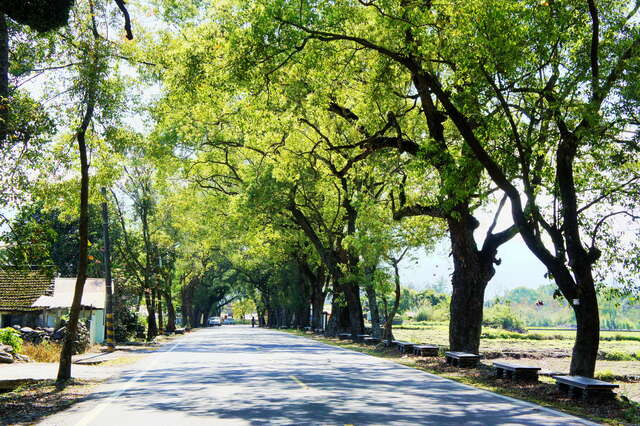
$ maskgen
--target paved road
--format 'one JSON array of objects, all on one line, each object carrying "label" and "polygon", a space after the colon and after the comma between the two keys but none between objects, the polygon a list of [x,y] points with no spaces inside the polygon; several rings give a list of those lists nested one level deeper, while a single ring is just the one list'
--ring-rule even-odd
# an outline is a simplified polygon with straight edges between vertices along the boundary
[{"label": "paved road", "polygon": [[114,426],[137,425],[254,424],[270,423],[287,424],[509,424],[589,424],[584,421],[533,405],[469,387],[387,361],[280,332],[240,326],[224,326],[220,328],[202,330],[175,341],[131,368],[121,376],[102,385],[90,399],[47,419],[43,423],[49,425],[103,425]]}]

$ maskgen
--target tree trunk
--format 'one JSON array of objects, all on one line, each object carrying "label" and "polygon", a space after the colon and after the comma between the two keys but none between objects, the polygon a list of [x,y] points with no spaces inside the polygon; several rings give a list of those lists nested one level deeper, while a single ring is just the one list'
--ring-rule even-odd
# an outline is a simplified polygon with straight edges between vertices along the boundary
[{"label": "tree trunk", "polygon": [[167,307],[167,319],[166,332],[175,332],[176,326],[176,317],[175,308],[172,300],[170,290],[164,293],[165,300],[165,304]]},{"label": "tree trunk", "polygon": [[318,329],[322,328],[322,318],[325,298],[326,296],[324,292],[316,290],[314,285],[314,290],[311,295],[312,313],[312,323],[311,325],[313,329]]},{"label": "tree trunk", "polygon": [[362,306],[359,291],[359,286],[350,283],[343,286],[346,302],[347,300],[347,306],[350,332],[354,338],[359,334],[363,334],[364,330],[364,321],[362,311]]},{"label": "tree trunk", "polygon": [[332,299],[332,309],[331,314],[327,322],[326,333],[329,336],[336,336],[338,333],[346,331],[350,329],[350,318],[348,310],[346,307],[342,295],[334,293]]},{"label": "tree trunk", "polygon": [[[393,321],[399,307],[401,293],[400,278],[398,264],[399,261],[395,260],[392,263],[394,268],[395,288],[395,295],[394,304],[390,312],[386,315],[386,319],[384,327],[383,339],[391,341],[394,340],[392,329]],[[386,314],[387,307],[386,298],[384,301],[385,311]]]},{"label": "tree trunk", "polygon": [[155,307],[151,295],[151,291],[145,291],[145,301],[148,313],[148,319],[147,317],[148,322],[147,333],[147,340],[153,340],[157,336],[158,332],[155,313]]},{"label": "tree trunk", "polygon": [[452,294],[450,308],[449,341],[451,350],[479,354],[480,339],[482,324],[484,295],[487,284],[493,276],[495,271],[493,265],[494,255],[484,255],[478,251],[473,234],[476,224],[475,219],[469,215],[462,215],[460,221],[449,217],[448,222],[451,241],[454,270],[452,278]]},{"label": "tree trunk", "polygon": [[57,382],[63,382],[67,380],[71,377],[71,358],[73,354],[73,343],[76,339],[78,325],[78,321],[81,308],[81,301],[86,278],[88,262],[88,230],[89,220],[88,209],[89,187],[89,167],[87,157],[85,138],[86,127],[84,131],[78,133],[77,137],[80,154],[81,164],[80,218],[79,219],[79,237],[80,241],[79,252],[78,272],[71,309],[70,310],[69,320],[66,325],[66,334],[60,357],[59,368],[57,378]]},{"label": "tree trunk", "polygon": [[158,327],[159,331],[160,331],[164,330],[163,323],[162,301],[162,297],[159,291],[156,291],[157,306],[158,320]]},{"label": "tree trunk", "polygon": [[82,122],[76,134],[80,159],[81,172],[80,195],[79,240],[79,252],[78,273],[69,318],[66,327],[66,334],[61,352],[57,378],[57,382],[63,382],[71,378],[71,359],[73,352],[73,343],[76,339],[82,296],[87,274],[88,261],[89,205],[89,167],[86,143],[86,134],[92,119],[96,102],[96,81],[92,81],[86,91],[86,108]]},{"label": "tree trunk", "polygon": [[370,313],[371,319],[371,336],[376,338],[380,338],[382,334],[380,324],[380,318],[377,300],[375,288],[374,288],[372,282],[366,286],[366,292],[368,299]]},{"label": "tree trunk", "polygon": [[191,321],[193,315],[192,298],[192,294],[191,287],[190,283],[181,289],[181,299],[182,304],[181,308],[183,327],[188,328],[192,328]]}]

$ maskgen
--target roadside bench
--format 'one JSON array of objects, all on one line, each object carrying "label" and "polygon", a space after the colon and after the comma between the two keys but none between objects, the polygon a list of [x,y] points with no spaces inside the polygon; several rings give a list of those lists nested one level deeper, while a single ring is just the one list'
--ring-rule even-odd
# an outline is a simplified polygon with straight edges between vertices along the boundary
[{"label": "roadside bench", "polygon": [[414,345],[413,347],[413,351],[414,355],[419,356],[438,356],[439,349],[438,346],[425,344],[426,345]]},{"label": "roadside bench", "polygon": [[413,353],[413,350],[414,344],[410,342],[402,341],[398,341],[396,344],[400,352],[404,354],[405,353]]},{"label": "roadside bench", "polygon": [[175,330],[175,334],[185,334],[185,330],[187,329],[184,328],[178,328]]},{"label": "roadside bench", "polygon": [[358,334],[356,337],[356,341],[360,342],[364,342],[364,339],[367,338],[372,337],[368,334]]},{"label": "roadside bench", "polygon": [[450,365],[463,368],[468,367],[474,367],[478,364],[480,357],[479,355],[470,353],[462,352],[454,352],[445,352],[446,362]]},{"label": "roadside bench", "polygon": [[324,330],[322,329],[314,329],[314,331],[313,329],[314,333],[319,334],[324,334]]},{"label": "roadside bench", "polygon": [[379,338],[369,337],[365,337],[363,340],[365,344],[370,345],[374,345],[380,343],[380,339]]},{"label": "roadside bench", "polygon": [[538,381],[538,373],[541,368],[539,367],[532,367],[519,364],[502,362],[494,362],[493,365],[496,369],[498,378],[508,378],[517,380]]},{"label": "roadside bench", "polygon": [[308,327],[304,327],[304,331],[312,331],[312,327],[306,326]]},{"label": "roadside bench", "polygon": [[382,343],[383,343],[385,347],[392,347],[397,345],[398,341],[396,340],[383,340]]},{"label": "roadside bench", "polygon": [[612,389],[620,387],[619,385],[595,379],[579,376],[553,376],[559,388],[560,392],[568,394],[572,397],[581,397],[586,400],[598,397],[601,398],[613,398],[614,394]]},{"label": "roadside bench", "polygon": [[352,336],[351,333],[339,333],[338,336],[339,340],[346,340],[351,339]]}]

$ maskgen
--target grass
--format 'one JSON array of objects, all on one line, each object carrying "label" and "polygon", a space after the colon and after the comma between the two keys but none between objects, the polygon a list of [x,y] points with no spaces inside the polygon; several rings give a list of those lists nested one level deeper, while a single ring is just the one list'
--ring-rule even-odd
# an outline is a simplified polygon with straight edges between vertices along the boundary
[{"label": "grass", "polygon": [[61,345],[54,343],[44,342],[40,344],[24,343],[20,353],[29,357],[33,362],[58,362],[60,358]]},{"label": "grass", "polygon": [[[493,352],[548,353],[553,353],[558,356],[570,356],[575,338],[575,330],[537,330],[527,333],[519,333],[487,327],[483,327],[481,343],[481,351],[486,353]],[[600,359],[617,360],[640,360],[640,334],[631,332],[601,332]],[[447,323],[406,323],[401,326],[394,326],[394,334],[398,339],[410,341],[416,343],[430,343],[445,347],[448,347],[448,328]]]},{"label": "grass", "polygon": [[[504,395],[527,401],[606,424],[619,425],[640,423],[640,404],[629,400],[624,396],[611,401],[595,404],[572,399],[559,393],[553,380],[548,377],[542,377],[539,383],[530,384],[515,382],[509,380],[497,379],[492,369],[483,363],[479,369],[461,369],[447,365],[442,358],[423,358],[403,356],[395,349],[368,346],[345,341],[315,336],[296,330],[286,330],[292,333],[333,345],[383,358],[466,384]],[[604,380],[616,375],[607,371],[602,371],[600,377]],[[398,333],[394,333],[398,339]]]}]

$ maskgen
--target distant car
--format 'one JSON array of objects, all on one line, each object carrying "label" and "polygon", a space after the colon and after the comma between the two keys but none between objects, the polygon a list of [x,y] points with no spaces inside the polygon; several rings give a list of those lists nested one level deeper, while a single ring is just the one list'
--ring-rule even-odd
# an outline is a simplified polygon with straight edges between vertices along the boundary
[{"label": "distant car", "polygon": [[224,320],[224,324],[232,325],[236,323],[235,322],[233,318],[227,318],[225,319]]},{"label": "distant car", "polygon": [[211,326],[221,326],[222,324],[220,317],[210,317],[208,320],[208,325]]}]

